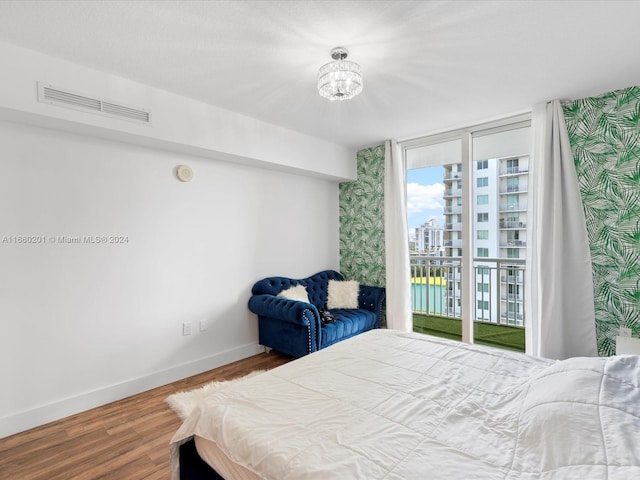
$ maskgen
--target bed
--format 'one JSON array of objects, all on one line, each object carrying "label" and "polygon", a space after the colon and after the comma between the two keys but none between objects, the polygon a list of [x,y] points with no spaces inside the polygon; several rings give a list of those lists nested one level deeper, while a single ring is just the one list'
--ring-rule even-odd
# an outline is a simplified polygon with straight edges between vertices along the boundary
[{"label": "bed", "polygon": [[418,334],[379,329],[371,331],[212,393],[190,414],[171,441],[171,480],[179,480],[181,466],[204,460],[211,468],[199,478],[298,480],[303,479],[384,479],[388,480],[429,479],[464,480],[640,479],[640,357],[635,355],[555,361]]}]

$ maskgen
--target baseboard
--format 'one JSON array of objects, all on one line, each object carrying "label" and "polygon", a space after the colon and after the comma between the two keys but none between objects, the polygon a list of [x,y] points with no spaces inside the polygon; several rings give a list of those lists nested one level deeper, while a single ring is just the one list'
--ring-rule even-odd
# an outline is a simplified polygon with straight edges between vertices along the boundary
[{"label": "baseboard", "polygon": [[264,352],[264,347],[256,343],[252,343],[217,353],[213,355],[144,376],[111,385],[14,414],[0,419],[0,439],[72,415],[100,406],[194,375]]}]

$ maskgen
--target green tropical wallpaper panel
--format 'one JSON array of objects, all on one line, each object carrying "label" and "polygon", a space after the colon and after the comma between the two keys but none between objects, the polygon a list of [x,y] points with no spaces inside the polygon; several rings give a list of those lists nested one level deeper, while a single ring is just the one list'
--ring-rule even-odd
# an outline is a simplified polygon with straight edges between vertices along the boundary
[{"label": "green tropical wallpaper panel", "polygon": [[357,154],[357,181],[340,184],[339,195],[340,223],[340,271],[347,279],[356,280],[364,284],[378,286],[385,286],[384,197],[384,144],[371,148],[360,150]]},{"label": "green tropical wallpaper panel", "polygon": [[634,336],[640,336],[640,87],[632,87],[600,96],[581,99],[565,104],[563,108],[573,153],[583,202],[591,251],[594,279],[596,326],[599,354],[604,356],[615,354],[615,338],[621,325],[631,328]]}]

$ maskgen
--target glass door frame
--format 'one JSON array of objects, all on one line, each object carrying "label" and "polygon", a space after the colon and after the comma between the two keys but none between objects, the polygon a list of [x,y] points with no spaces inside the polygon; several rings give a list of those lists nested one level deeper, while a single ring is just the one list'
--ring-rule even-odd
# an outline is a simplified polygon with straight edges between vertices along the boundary
[{"label": "glass door frame", "polygon": [[462,230],[461,285],[462,341],[469,344],[474,344],[474,321],[476,310],[474,295],[476,284],[474,269],[473,240],[473,201],[472,203],[474,185],[473,184],[473,138],[531,126],[531,112],[499,120],[441,133],[415,138],[397,141],[402,151],[403,161],[407,165],[407,151],[413,149],[456,140],[460,140],[461,151],[460,156],[462,167]]}]

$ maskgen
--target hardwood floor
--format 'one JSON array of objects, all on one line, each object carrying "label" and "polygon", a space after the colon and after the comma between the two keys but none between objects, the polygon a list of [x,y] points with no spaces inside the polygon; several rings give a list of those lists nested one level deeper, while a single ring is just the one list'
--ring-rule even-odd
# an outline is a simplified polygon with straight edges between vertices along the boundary
[{"label": "hardwood floor", "polygon": [[273,351],[268,354],[261,354],[100,407],[47,424],[0,440],[0,480],[84,480],[108,479],[117,480],[154,480],[169,479],[169,441],[182,422],[163,400],[172,393],[199,387],[208,382],[233,379],[259,369],[272,369],[289,361],[293,358]]}]

